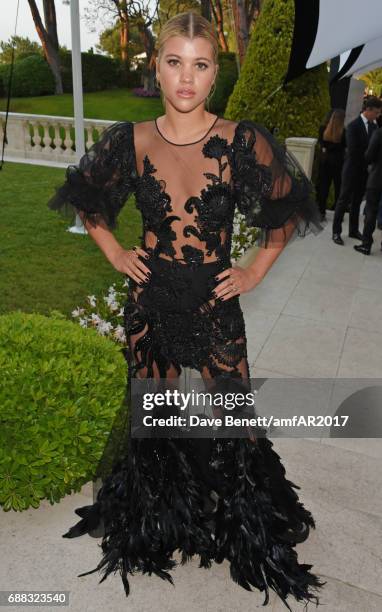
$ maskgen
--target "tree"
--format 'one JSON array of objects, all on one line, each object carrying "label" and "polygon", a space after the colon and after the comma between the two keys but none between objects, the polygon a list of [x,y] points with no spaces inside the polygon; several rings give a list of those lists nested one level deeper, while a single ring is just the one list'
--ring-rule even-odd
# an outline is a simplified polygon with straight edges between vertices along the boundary
[{"label": "tree", "polygon": [[372,93],[373,95],[382,96],[382,68],[378,68],[365,74],[360,77],[366,84],[368,88]]},{"label": "tree", "polygon": [[54,76],[55,82],[55,94],[63,94],[63,88],[60,67],[59,45],[58,40],[55,4],[54,0],[43,0],[44,24],[35,0],[28,0],[36,30],[40,39],[44,54]]},{"label": "tree", "polygon": [[101,5],[98,0],[91,0],[86,13],[87,20],[94,23],[97,18],[105,18],[111,20],[111,25],[120,24],[120,43],[121,59],[127,82],[130,63],[129,50],[130,30],[131,26],[136,28],[142,45],[146,53],[146,81],[145,86],[148,91],[155,91],[155,39],[151,29],[156,19],[158,19],[158,6],[159,0],[153,6],[150,0],[103,0]]},{"label": "tree", "polygon": [[220,46],[223,51],[228,52],[229,50],[228,42],[224,28],[224,23],[225,17],[224,12],[224,8],[222,0],[211,0],[211,8],[212,14],[216,29]]},{"label": "tree", "polygon": [[249,41],[251,27],[254,21],[258,17],[260,10],[260,0],[229,0],[230,5],[233,17],[236,42],[236,47],[240,66],[243,64]]},{"label": "tree", "polygon": [[295,136],[316,137],[319,126],[330,107],[328,76],[326,64],[313,69],[283,87],[283,81],[287,70],[293,33],[294,15],[294,0],[265,0],[258,20],[252,34],[240,75],[227,104],[225,116],[233,121],[247,118],[260,123],[269,129],[277,128],[281,137]]},{"label": "tree", "polygon": [[[99,42],[96,46],[96,50],[99,52],[104,53],[115,59],[121,59],[120,34],[120,24],[116,23],[113,27],[106,28],[99,36]],[[144,51],[139,34],[135,26],[131,26],[129,34],[128,52],[130,57],[132,57],[143,52]]]},{"label": "tree", "polygon": [[156,35],[159,33],[160,29],[164,24],[167,20],[173,17],[178,14],[189,11],[200,12],[200,2],[197,0],[162,0],[158,6],[158,19],[154,21],[153,26],[153,30]]},{"label": "tree", "polygon": [[17,36],[13,36],[7,41],[0,41],[0,63],[6,64],[10,64],[12,60],[12,51],[14,47],[14,55],[15,61],[22,59],[28,56],[38,54],[42,54],[42,48],[37,42],[33,41],[26,37]]},{"label": "tree", "polygon": [[115,27],[118,34],[119,41],[118,45],[119,57],[122,67],[122,73],[127,83],[130,66],[130,55],[129,51],[130,33],[131,22],[130,18],[129,9],[133,3],[131,0],[105,0],[101,3],[97,0],[90,0],[89,5],[85,10],[85,18],[90,24],[94,24],[100,18],[102,22],[106,19],[109,23],[109,29],[113,30]]}]

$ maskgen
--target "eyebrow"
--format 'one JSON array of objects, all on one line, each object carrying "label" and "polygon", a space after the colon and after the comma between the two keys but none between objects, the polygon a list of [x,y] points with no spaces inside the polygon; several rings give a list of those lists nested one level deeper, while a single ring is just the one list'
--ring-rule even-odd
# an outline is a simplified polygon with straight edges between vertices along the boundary
[{"label": "eyebrow", "polygon": [[[172,56],[179,58],[181,58],[182,57],[174,53],[170,53],[165,55],[165,58]],[[212,61],[208,58],[203,57],[194,58],[197,60],[205,60],[209,62]]]}]

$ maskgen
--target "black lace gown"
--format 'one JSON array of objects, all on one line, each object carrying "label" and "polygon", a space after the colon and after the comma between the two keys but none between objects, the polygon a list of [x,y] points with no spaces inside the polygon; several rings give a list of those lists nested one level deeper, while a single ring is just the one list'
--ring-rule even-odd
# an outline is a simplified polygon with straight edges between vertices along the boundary
[{"label": "black lace gown", "polygon": [[76,212],[94,226],[100,224],[111,230],[116,227],[117,216],[132,192],[142,216],[143,232],[140,245],[150,256],[142,260],[152,272],[150,279],[140,285],[128,276],[129,290],[123,313],[128,346],[125,353],[128,363],[127,403],[116,421],[107,459],[101,461],[98,472],[103,481],[94,504],[75,510],[81,518],[63,537],[76,537],[102,527],[102,557],[97,567],[80,576],[103,570],[102,580],[119,570],[127,596],[129,592],[128,575],[137,572],[154,574],[172,582],[170,571],[176,564],[172,554],[179,550],[183,564],[196,555],[202,568],[228,560],[232,579],[246,589],[265,591],[265,606],[269,599],[269,589],[274,589],[289,610],[288,594],[300,601],[319,601],[314,592],[324,585],[310,570],[313,565],[299,564],[294,545],[305,538],[315,523],[311,513],[301,503],[295,490],[300,487],[285,478],[285,470],[268,437],[247,436],[221,439],[137,438],[131,435],[129,416],[131,378],[177,379],[184,366],[198,369],[208,389],[246,387],[249,377],[245,325],[238,295],[227,300],[214,299],[215,275],[232,266],[230,255],[235,205],[245,215],[247,226],[259,228],[258,245],[269,249],[286,241],[286,227],[294,224],[293,238],[322,230],[318,208],[311,196],[311,185],[294,158],[285,151],[265,129],[249,120],[234,122],[218,117],[203,138],[193,143],[173,144],[162,135],[155,121],[119,122],[110,126],[76,166],[68,166],[66,179],[48,205],[66,215]]}]

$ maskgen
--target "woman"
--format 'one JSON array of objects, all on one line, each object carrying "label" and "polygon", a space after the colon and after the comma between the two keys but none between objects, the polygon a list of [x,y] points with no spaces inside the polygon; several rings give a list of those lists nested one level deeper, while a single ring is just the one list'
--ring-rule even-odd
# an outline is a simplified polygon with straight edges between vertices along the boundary
[{"label": "woman", "polygon": [[[89,233],[118,272],[128,275],[129,293],[125,308],[129,386],[134,379],[176,382],[183,367],[193,367],[199,371],[208,390],[242,391],[250,388],[245,329],[238,295],[254,290],[294,232],[304,236],[308,228],[320,232],[319,211],[310,196],[311,185],[299,168],[265,129],[246,119],[237,123],[206,112],[205,103],[216,80],[218,43],[210,22],[191,11],[170,19],[159,34],[156,70],[167,112],[154,121],[114,123],[76,166],[68,167],[66,182],[50,202],[51,209],[79,212]],[[294,547],[315,525],[312,515],[300,502],[269,439],[255,436],[249,428],[243,437],[175,438],[133,437],[130,422],[121,449],[114,444],[113,470],[105,478],[95,503],[75,510],[83,518],[63,537],[76,537],[103,525],[102,560],[90,573],[104,569],[103,579],[119,569],[127,596],[129,592],[128,574],[137,571],[152,573],[173,582],[168,570],[174,567],[173,552],[180,550],[183,562],[199,554],[201,568],[228,559],[232,578],[246,589],[266,590],[265,604],[271,587],[285,601],[289,593],[299,600],[318,599],[310,591],[323,585],[309,570],[312,565],[299,565]],[[260,228],[260,250],[255,263],[245,269],[231,265],[230,257],[233,217],[236,203],[249,224]],[[144,222],[140,246],[125,251],[112,234],[117,215],[132,191]],[[175,406],[168,404],[161,414],[172,414]]]},{"label": "woman", "polygon": [[328,115],[324,124],[319,127],[319,144],[320,148],[318,180],[316,186],[317,195],[321,216],[321,221],[326,220],[326,205],[331,184],[334,183],[335,197],[335,203],[338,199],[341,187],[341,176],[346,147],[346,132],[344,127],[345,113],[344,109],[332,109]]}]

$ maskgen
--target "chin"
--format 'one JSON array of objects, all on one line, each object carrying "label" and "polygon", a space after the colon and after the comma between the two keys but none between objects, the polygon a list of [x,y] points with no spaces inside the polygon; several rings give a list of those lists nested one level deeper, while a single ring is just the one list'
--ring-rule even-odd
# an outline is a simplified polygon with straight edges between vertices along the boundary
[{"label": "chin", "polygon": [[188,110],[192,110],[204,103],[204,98],[200,99],[195,97],[185,98],[178,97],[175,93],[175,96],[169,100],[169,101],[173,107],[182,112],[186,109]]}]

